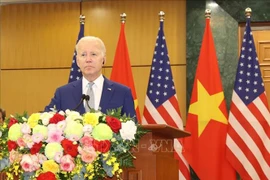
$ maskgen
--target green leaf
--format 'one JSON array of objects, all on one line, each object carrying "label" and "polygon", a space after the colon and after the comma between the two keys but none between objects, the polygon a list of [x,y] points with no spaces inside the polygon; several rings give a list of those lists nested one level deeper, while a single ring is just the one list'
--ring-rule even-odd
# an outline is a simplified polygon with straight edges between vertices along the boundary
[{"label": "green leaf", "polygon": [[119,162],[121,167],[134,167],[133,159],[134,159],[132,155],[129,153],[124,153],[120,155],[121,156],[117,158],[119,158]]}]

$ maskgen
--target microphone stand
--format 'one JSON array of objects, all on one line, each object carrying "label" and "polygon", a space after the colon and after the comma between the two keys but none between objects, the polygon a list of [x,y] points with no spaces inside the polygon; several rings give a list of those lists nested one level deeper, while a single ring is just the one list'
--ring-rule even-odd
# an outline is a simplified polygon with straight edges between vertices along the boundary
[{"label": "microphone stand", "polygon": [[80,102],[78,104],[73,110],[76,111],[81,104],[82,104],[84,100],[84,98],[85,100],[87,95],[83,94],[82,95]]}]

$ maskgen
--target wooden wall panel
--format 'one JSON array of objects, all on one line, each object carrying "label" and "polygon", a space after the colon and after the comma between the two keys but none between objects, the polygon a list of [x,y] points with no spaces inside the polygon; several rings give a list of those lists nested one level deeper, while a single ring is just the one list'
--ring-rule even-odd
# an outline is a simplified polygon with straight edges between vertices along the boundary
[{"label": "wooden wall panel", "polygon": [[1,106],[5,108],[7,112],[7,115],[12,114],[18,113],[22,113],[27,110],[30,113],[37,112],[44,109],[45,106],[49,103],[55,92],[55,88],[66,83],[68,78],[69,70],[64,69],[48,70],[41,70],[5,70],[1,72],[1,81],[2,85],[1,89],[2,99]]},{"label": "wooden wall panel", "polygon": [[100,37],[104,42],[107,47],[107,65],[112,65],[117,42],[120,30],[120,14],[124,12],[127,14],[126,28],[125,31],[130,55],[131,65],[150,65],[152,60],[155,42],[159,26],[159,19],[158,14],[160,10],[165,12],[164,30],[166,38],[168,49],[172,64],[186,64],[186,1],[162,0],[150,0],[146,1],[130,0],[116,0],[114,1],[95,1],[83,2],[83,6],[82,10],[86,17],[86,28],[85,35],[92,35]]},{"label": "wooden wall panel", "polygon": [[[48,104],[56,88],[66,83],[68,78],[70,64],[79,29],[79,25],[80,3],[42,3],[40,4],[21,4],[9,5],[0,7],[2,9],[0,23],[1,32],[0,36],[1,47],[0,64],[1,68],[0,75],[1,80],[0,101],[0,106],[5,108],[9,115],[26,110],[30,113],[42,110],[46,104]],[[186,108],[186,32],[186,8],[185,1],[163,0],[136,1],[134,0],[115,0],[113,1],[96,1],[82,2],[82,12],[86,16],[85,31],[85,35],[94,35],[103,39],[107,48],[107,62],[103,71],[106,77],[110,77],[115,51],[120,30],[120,13],[125,12],[127,15],[126,34],[128,46],[139,104],[141,114],[143,110],[151,63],[159,24],[158,12],[162,10],[166,13],[165,18],[164,29],[177,93],[183,119],[185,120]]]},{"label": "wooden wall panel", "polygon": [[71,59],[73,55],[74,46],[78,36],[79,26],[80,3],[42,3],[40,4],[15,4],[3,6],[1,13],[1,69],[40,68],[69,67],[71,63]]}]

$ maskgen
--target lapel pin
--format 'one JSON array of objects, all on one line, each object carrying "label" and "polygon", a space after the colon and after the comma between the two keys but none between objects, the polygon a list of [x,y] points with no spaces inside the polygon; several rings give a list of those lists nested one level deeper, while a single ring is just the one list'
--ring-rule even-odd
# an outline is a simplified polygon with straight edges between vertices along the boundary
[{"label": "lapel pin", "polygon": [[111,88],[106,88],[110,91],[111,91]]}]

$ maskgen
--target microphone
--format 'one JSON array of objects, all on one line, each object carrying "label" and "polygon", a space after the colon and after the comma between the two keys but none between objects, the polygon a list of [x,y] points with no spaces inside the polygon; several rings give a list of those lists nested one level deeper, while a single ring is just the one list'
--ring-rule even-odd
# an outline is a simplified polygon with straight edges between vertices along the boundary
[{"label": "microphone", "polygon": [[76,111],[78,108],[83,102],[86,98],[87,95],[84,94],[83,93],[80,101],[77,105],[73,110]]},{"label": "microphone", "polygon": [[89,105],[89,103],[88,103],[90,99],[90,96],[89,95],[85,95],[85,98],[84,99],[86,100],[86,104],[90,111],[92,109]]}]

